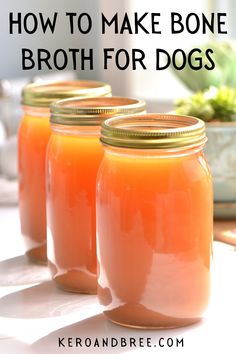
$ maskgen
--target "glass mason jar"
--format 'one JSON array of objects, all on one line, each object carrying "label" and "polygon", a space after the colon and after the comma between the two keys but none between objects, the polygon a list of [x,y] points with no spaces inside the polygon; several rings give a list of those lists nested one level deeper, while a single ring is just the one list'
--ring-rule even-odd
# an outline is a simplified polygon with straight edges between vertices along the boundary
[{"label": "glass mason jar", "polygon": [[102,124],[101,139],[105,148],[105,153],[99,170],[97,184],[97,229],[98,277],[98,295],[100,302],[104,307],[104,313],[111,321],[125,326],[149,328],[159,328],[185,326],[200,319],[208,303],[210,283],[210,269],[212,250],[213,219],[212,180],[203,151],[206,140],[204,122],[196,118],[163,114],[148,114],[143,116],[108,119]]},{"label": "glass mason jar", "polygon": [[78,100],[72,99],[58,101],[52,107],[51,123],[52,135],[49,141],[47,153],[47,206],[48,230],[47,234],[48,240],[48,261],[52,276],[57,285],[65,290],[83,293],[96,293],[97,285],[96,277],[97,273],[96,246],[96,219],[95,210],[96,180],[97,170],[103,156],[103,147],[99,140],[101,122],[104,118],[144,112],[145,108],[145,102],[134,99],[117,97]]},{"label": "glass mason jar", "polygon": [[111,95],[111,87],[104,83],[89,81],[71,81],[67,82],[56,82],[40,84],[28,84],[23,91],[22,99],[24,115],[19,128],[18,137],[18,160],[19,182],[19,201],[21,230],[26,246],[26,253],[30,259],[40,263],[45,263],[47,259],[46,254],[46,208],[45,185],[45,157],[47,144],[51,133],[49,121],[49,105],[54,101],[59,99],[77,96],[81,98],[99,96],[107,96]]}]

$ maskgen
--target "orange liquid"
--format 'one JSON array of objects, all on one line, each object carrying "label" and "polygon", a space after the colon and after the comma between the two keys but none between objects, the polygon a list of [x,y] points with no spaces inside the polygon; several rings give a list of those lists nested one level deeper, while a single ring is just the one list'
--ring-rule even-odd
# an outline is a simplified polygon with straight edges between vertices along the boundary
[{"label": "orange liquid", "polygon": [[21,226],[21,231],[25,241],[27,255],[32,259],[38,262],[46,262],[46,203],[45,180],[45,156],[47,144],[50,136],[51,131],[49,123],[49,118],[25,115],[22,120],[19,130],[18,137],[18,158],[19,180],[19,202]]},{"label": "orange liquid", "polygon": [[96,269],[96,227],[95,206],[96,180],[97,170],[103,155],[103,149],[99,141],[98,134],[94,136],[86,135],[77,136],[53,134],[50,140],[48,148],[48,221],[50,230],[48,232],[48,254],[49,264],[53,278],[59,286],[66,290],[87,293],[95,293],[97,288],[96,279],[97,274]]},{"label": "orange liquid", "polygon": [[98,279],[98,295],[107,317],[113,321],[127,326],[160,328],[183,326],[197,321],[202,315],[208,303],[209,295],[211,253],[212,247],[212,192],[211,177],[202,152],[196,152],[188,156],[144,157],[146,152],[134,153],[130,157],[127,152],[119,155],[113,153],[120,150],[113,148],[113,152],[106,153],[100,168],[98,178],[97,213],[98,251],[99,272]]}]

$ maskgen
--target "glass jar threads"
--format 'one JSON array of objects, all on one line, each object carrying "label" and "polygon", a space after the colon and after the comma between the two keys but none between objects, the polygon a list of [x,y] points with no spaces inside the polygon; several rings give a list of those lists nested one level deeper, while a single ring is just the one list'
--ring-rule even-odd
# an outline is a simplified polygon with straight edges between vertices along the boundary
[{"label": "glass jar threads", "polygon": [[176,327],[191,324],[201,317],[208,303],[210,284],[210,270],[212,247],[212,219],[213,209],[211,176],[204,156],[203,149],[206,139],[204,122],[196,118],[164,114],[147,114],[136,117],[123,117],[107,119],[102,125],[101,140],[104,144],[105,152],[98,174],[97,199],[97,245],[99,272],[98,277],[98,294],[100,302],[104,307],[104,313],[112,321],[125,326],[151,328]]},{"label": "glass jar threads", "polygon": [[97,285],[96,234],[96,221],[95,204],[97,170],[103,156],[103,147],[99,140],[101,123],[105,118],[123,115],[141,113],[145,111],[145,103],[135,99],[116,97],[96,98],[80,100],[75,99],[61,100],[51,106],[51,122],[52,134],[48,144],[47,159],[47,178],[48,182],[47,191],[48,243],[48,260],[52,276],[57,285],[65,290],[83,293],[96,293]]},{"label": "glass jar threads", "polygon": [[56,82],[40,84],[30,84],[23,89],[22,100],[24,115],[20,125],[18,136],[18,159],[19,181],[19,204],[20,212],[21,230],[26,246],[26,253],[30,259],[41,263],[45,263],[47,259],[46,254],[46,208],[45,185],[45,158],[47,145],[51,132],[49,121],[49,105],[56,100],[76,96],[80,98],[102,96],[109,96],[111,93],[111,87],[104,83],[89,81],[70,81],[68,82]]}]

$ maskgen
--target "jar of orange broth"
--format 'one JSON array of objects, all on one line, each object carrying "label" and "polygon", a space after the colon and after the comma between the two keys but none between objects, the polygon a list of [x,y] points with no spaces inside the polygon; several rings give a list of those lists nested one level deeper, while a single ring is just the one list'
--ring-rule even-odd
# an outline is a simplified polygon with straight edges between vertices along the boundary
[{"label": "jar of orange broth", "polygon": [[26,246],[26,253],[32,260],[43,263],[46,262],[46,208],[45,185],[45,156],[47,144],[50,136],[51,131],[49,121],[49,105],[56,100],[76,96],[80,98],[99,96],[107,96],[111,94],[111,86],[100,82],[86,81],[70,81],[68,82],[55,82],[40,84],[29,84],[23,91],[23,106],[24,116],[21,122],[18,135],[19,196],[19,201],[21,228],[21,232],[24,238]]},{"label": "jar of orange broth", "polygon": [[51,127],[53,132],[48,145],[47,158],[48,183],[47,192],[48,242],[48,261],[52,276],[57,285],[65,290],[83,293],[96,293],[97,284],[96,279],[97,272],[96,247],[96,224],[95,205],[96,183],[97,170],[103,156],[103,147],[99,140],[100,134],[100,125],[104,118],[144,112],[146,103],[135,99],[116,97],[98,98],[80,100],[70,99],[56,102],[51,108]]},{"label": "jar of orange broth", "polygon": [[148,114],[137,117],[124,117],[108,119],[102,125],[101,139],[105,148],[105,154],[99,170],[97,192],[97,247],[99,271],[98,276],[98,294],[100,302],[104,307],[104,313],[111,321],[125,326],[151,328],[177,327],[190,324],[200,319],[208,303],[210,283],[210,270],[212,247],[212,219],[213,209],[211,176],[204,156],[203,149],[206,140],[204,123],[197,118],[162,114]]}]

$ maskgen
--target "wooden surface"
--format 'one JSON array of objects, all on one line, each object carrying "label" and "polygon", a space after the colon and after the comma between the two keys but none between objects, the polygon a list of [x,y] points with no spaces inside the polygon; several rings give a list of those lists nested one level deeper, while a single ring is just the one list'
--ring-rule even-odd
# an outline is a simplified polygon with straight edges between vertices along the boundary
[{"label": "wooden surface", "polygon": [[216,241],[223,242],[236,247],[236,220],[228,221],[217,221],[217,219],[214,223],[214,240]]}]

